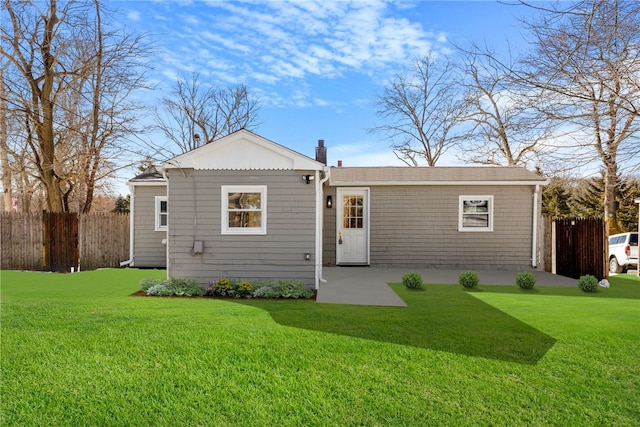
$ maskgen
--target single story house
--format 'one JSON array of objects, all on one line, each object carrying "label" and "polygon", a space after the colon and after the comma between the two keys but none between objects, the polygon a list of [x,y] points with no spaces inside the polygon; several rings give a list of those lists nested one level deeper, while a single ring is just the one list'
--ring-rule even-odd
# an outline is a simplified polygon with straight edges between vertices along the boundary
[{"label": "single story house", "polygon": [[436,268],[522,270],[542,269],[541,187],[547,183],[545,178],[519,167],[327,167],[324,141],[319,141],[315,160],[246,130],[242,130],[174,158],[129,181],[131,192],[131,256],[124,264],[136,267],[166,267],[168,276],[194,278],[204,284],[222,277],[239,280],[296,279],[316,288],[322,283],[322,266],[432,267]]},{"label": "single story house", "polygon": [[[635,199],[635,203],[638,203],[639,207],[638,224],[638,231],[640,231],[640,198],[636,198],[638,199]],[[638,267],[636,269],[636,273],[639,278],[640,276],[640,265],[638,265]]]}]

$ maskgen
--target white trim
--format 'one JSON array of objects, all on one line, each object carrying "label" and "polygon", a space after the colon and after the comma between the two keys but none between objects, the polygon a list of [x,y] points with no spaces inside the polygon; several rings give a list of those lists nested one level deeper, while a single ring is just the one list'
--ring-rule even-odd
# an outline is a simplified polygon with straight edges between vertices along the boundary
[{"label": "white trim", "polygon": [[[168,231],[168,196],[155,196],[155,204],[154,202],[155,208],[154,210],[155,214],[155,226],[154,231]],[[161,225],[160,216],[164,214],[167,218],[166,225]],[[161,212],[161,203],[166,201],[167,207],[166,212]]]},{"label": "white trim", "polygon": [[341,186],[349,186],[354,187],[366,185],[367,186],[490,186],[510,186],[533,185],[544,185],[548,184],[548,180],[540,181],[481,181],[477,180],[469,181],[440,181],[436,180],[422,181],[387,181],[381,180],[379,181],[330,181],[330,186],[340,187]]},{"label": "white trim", "polygon": [[319,289],[319,282],[326,283],[326,281],[323,277],[323,249],[324,245],[323,240],[324,218],[325,203],[324,200],[324,185],[330,177],[329,172],[330,168],[325,168],[324,176],[320,181],[320,171],[316,172],[317,176],[316,177],[316,250],[315,281],[315,290]]},{"label": "white trim", "polygon": [[532,251],[531,264],[533,268],[537,268],[538,264],[537,259],[537,255],[538,221],[538,202],[540,189],[540,185],[536,185],[535,190],[533,196],[533,208],[532,231]]},{"label": "white trim", "polygon": [[323,164],[313,159],[244,129],[233,133],[162,163],[157,170],[176,168],[187,169],[192,168],[196,170],[307,170],[320,171],[324,168]]},{"label": "white trim", "polygon": [[[267,186],[263,185],[221,185],[221,234],[226,235],[267,235]],[[260,193],[260,209],[249,209],[246,211],[251,211],[260,212],[261,223],[261,227],[229,227],[229,209],[228,205],[229,193]]]},{"label": "white trim", "polygon": [[365,262],[361,265],[370,265],[370,187],[338,187],[336,190],[336,200],[334,201],[336,220],[336,227],[335,231],[336,235],[336,265],[348,265],[349,263],[342,262],[338,260],[339,250],[339,243],[341,226],[343,218],[340,215],[342,211],[342,204],[341,197],[352,192],[364,193],[364,202],[365,208],[363,212],[365,237]]},{"label": "white trim", "polygon": [[[460,195],[458,207],[459,212],[458,231],[461,232],[493,232],[494,214],[494,195]],[[469,201],[472,200],[477,200],[488,201],[488,227],[465,227],[463,224],[463,220],[464,210],[463,205],[465,200]]]},{"label": "white trim", "polygon": [[167,186],[167,182],[165,180],[145,181],[135,181],[131,180],[127,183],[130,188],[133,186]]}]

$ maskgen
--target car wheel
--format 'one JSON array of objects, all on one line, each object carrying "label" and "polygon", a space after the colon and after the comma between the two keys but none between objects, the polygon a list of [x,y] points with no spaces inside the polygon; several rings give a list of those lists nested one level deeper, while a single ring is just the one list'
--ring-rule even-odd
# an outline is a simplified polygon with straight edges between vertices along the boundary
[{"label": "car wheel", "polygon": [[612,273],[618,273],[622,272],[622,269],[618,263],[616,258],[614,257],[612,257],[609,262],[609,272]]}]

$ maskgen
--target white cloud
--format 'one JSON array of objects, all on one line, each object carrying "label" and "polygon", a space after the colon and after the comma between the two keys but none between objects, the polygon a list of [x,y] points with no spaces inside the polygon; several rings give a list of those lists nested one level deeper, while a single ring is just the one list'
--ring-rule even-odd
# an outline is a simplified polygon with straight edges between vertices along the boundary
[{"label": "white cloud", "polygon": [[441,34],[437,37],[423,29],[421,24],[394,15],[395,11],[387,2],[337,1],[324,2],[310,0],[298,3],[284,2],[248,3],[242,2],[210,2],[196,14],[182,14],[178,19],[182,31],[174,37],[189,40],[194,50],[190,56],[187,51],[183,57],[190,57],[195,61],[210,61],[209,57],[201,55],[202,50],[216,51],[235,59],[233,67],[245,69],[244,75],[259,81],[273,83],[284,80],[304,78],[309,75],[321,75],[326,78],[334,78],[350,71],[363,72],[370,75],[393,68],[417,54],[430,50],[433,44],[447,39]]},{"label": "white cloud", "polygon": [[127,18],[133,21],[140,21],[140,18],[141,16],[139,11],[129,11],[127,14]]}]

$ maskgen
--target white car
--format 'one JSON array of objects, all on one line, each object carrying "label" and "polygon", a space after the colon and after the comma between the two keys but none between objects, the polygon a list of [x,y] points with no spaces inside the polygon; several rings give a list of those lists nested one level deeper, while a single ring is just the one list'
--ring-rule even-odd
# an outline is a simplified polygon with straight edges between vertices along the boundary
[{"label": "white car", "polygon": [[610,273],[619,273],[625,271],[630,267],[638,267],[638,232],[629,232],[609,236],[609,269]]}]

